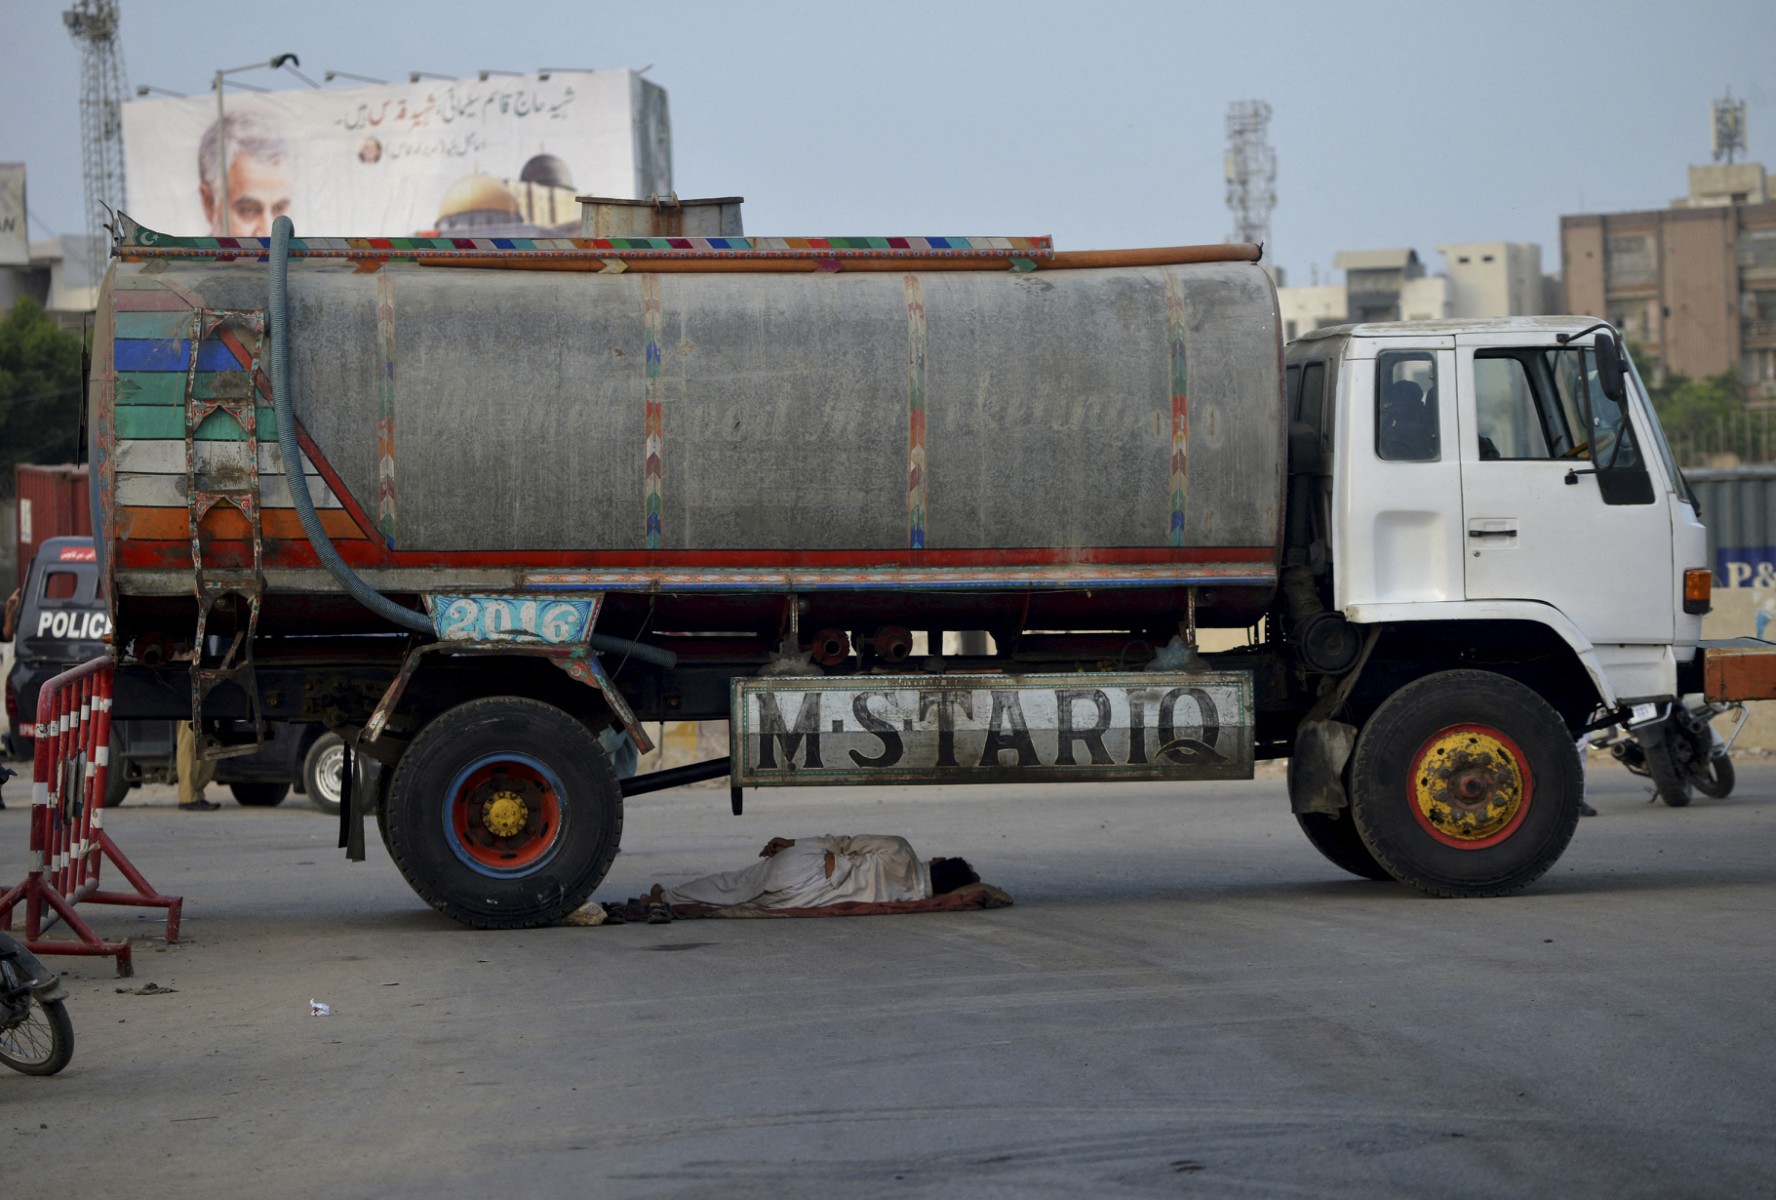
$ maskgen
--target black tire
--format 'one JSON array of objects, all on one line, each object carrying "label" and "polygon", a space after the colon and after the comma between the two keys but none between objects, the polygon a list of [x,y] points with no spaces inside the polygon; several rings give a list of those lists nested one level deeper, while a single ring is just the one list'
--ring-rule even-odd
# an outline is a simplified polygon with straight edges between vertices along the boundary
[{"label": "black tire", "polygon": [[1317,813],[1295,813],[1298,823],[1312,845],[1332,864],[1352,874],[1369,880],[1393,882],[1394,876],[1378,863],[1362,840],[1349,813],[1329,814]]},{"label": "black tire", "polygon": [[241,805],[249,807],[274,807],[282,803],[289,791],[289,784],[281,782],[233,782],[228,785],[235,798]]},{"label": "black tire", "polygon": [[302,766],[303,791],[313,806],[328,814],[339,815],[345,743],[339,735],[327,731],[318,737],[305,754]]},{"label": "black tire", "polygon": [[436,718],[415,737],[396,767],[385,807],[386,840],[397,866],[418,895],[443,914],[474,928],[523,928],[549,924],[582,906],[608,871],[619,847],[623,818],[621,787],[606,755],[586,726],[556,707],[523,697],[488,697],[459,705]]},{"label": "black tire", "polygon": [[1676,808],[1687,807],[1691,801],[1691,776],[1687,765],[1678,760],[1675,739],[1684,736],[1670,719],[1636,732],[1636,738],[1643,751],[1648,774],[1654,783],[1657,795],[1666,805]]},{"label": "black tire", "polygon": [[1700,772],[1692,772],[1691,778],[1696,790],[1706,796],[1716,799],[1724,798],[1730,794],[1736,784],[1736,774],[1731,759],[1724,754],[1712,754]]},{"label": "black tire", "polygon": [[62,1000],[41,1001],[31,996],[28,1015],[22,1023],[0,1032],[0,1062],[26,1075],[47,1076],[61,1071],[72,1058],[75,1032]]},{"label": "black tire", "polygon": [[1390,696],[1373,714],[1359,736],[1352,762],[1351,816],[1366,848],[1393,877],[1437,897],[1478,897],[1516,892],[1542,875],[1567,847],[1579,819],[1583,780],[1572,736],[1560,715],[1536,693],[1512,679],[1480,670],[1453,670],[1419,679]]},{"label": "black tire", "polygon": [[116,808],[124,803],[132,786],[129,780],[127,768],[122,756],[122,738],[114,726],[110,734],[107,767],[107,779],[104,800],[104,808]]}]

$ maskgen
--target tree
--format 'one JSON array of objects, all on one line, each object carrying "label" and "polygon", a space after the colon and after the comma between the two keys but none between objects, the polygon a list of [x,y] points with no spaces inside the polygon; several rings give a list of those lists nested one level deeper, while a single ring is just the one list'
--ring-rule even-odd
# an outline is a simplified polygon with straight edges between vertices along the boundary
[{"label": "tree", "polygon": [[1770,431],[1767,415],[1754,424],[1748,415],[1745,388],[1737,373],[1730,370],[1698,380],[1660,370],[1658,360],[1634,345],[1629,351],[1646,369],[1649,397],[1681,466],[1704,466],[1710,455],[1735,455],[1743,462],[1763,462]]},{"label": "tree", "polygon": [[15,463],[72,461],[78,450],[81,407],[81,340],[59,328],[33,299],[25,296],[14,305],[0,326],[0,472],[0,490],[11,493]]}]

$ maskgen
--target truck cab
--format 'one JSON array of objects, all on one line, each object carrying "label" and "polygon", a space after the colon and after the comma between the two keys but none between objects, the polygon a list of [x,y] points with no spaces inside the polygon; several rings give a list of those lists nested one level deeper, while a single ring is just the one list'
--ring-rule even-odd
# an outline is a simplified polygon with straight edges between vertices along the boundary
[{"label": "truck cab", "polygon": [[1343,325],[1312,332],[1287,347],[1285,380],[1295,445],[1310,440],[1321,453],[1313,488],[1317,530],[1329,535],[1317,575],[1327,606],[1358,628],[1408,624],[1452,629],[1452,641],[1494,653],[1529,644],[1563,646],[1595,691],[1594,706],[1608,708],[1675,695],[1678,666],[1694,656],[1706,607],[1706,535],[1694,500],[1670,453],[1641,383],[1610,328],[1582,316]]}]

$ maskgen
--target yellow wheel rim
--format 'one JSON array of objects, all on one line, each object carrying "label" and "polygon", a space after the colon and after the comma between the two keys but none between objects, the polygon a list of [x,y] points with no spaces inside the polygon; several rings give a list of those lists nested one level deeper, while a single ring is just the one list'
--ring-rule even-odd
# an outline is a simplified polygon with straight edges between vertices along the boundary
[{"label": "yellow wheel rim", "polygon": [[528,810],[521,797],[514,792],[501,790],[495,793],[483,804],[483,822],[489,831],[499,837],[512,837],[525,827],[528,817]]},{"label": "yellow wheel rim", "polygon": [[1508,736],[1495,729],[1471,724],[1446,728],[1426,741],[1414,761],[1409,792],[1417,822],[1436,840],[1460,849],[1481,849],[1508,838],[1526,815],[1531,799],[1531,779],[1521,750]]}]

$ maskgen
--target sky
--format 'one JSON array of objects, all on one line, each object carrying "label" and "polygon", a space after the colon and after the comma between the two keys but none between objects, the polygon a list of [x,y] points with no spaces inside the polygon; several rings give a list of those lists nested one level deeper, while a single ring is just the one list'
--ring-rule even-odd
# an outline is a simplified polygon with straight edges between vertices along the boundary
[{"label": "sky", "polygon": [[[1687,190],[1686,166],[1709,161],[1709,103],[1729,90],[1747,102],[1749,158],[1776,164],[1776,0],[1523,0],[1167,3],[1156,0],[824,0],[679,0],[669,5],[562,0],[554,5],[344,0],[242,6],[195,0],[120,0],[127,83],[201,95],[215,71],[292,51],[314,80],[330,68],[390,80],[416,69],[467,78],[482,70],[642,68],[670,93],[675,183],[680,196],[744,195],[746,232],[757,234],[1052,234],[1060,250],[1223,242],[1234,228],[1223,179],[1228,104],[1256,98],[1268,102],[1279,178],[1267,258],[1287,270],[1289,283],[1332,282],[1332,257],[1342,249],[1413,247],[1437,271],[1440,243],[1499,240],[1539,242],[1545,270],[1557,270],[1560,215],[1662,207]],[[0,0],[0,162],[25,162],[33,239],[83,229],[78,55],[60,16],[70,0]],[[307,86],[285,71],[236,77],[276,89]]]}]

